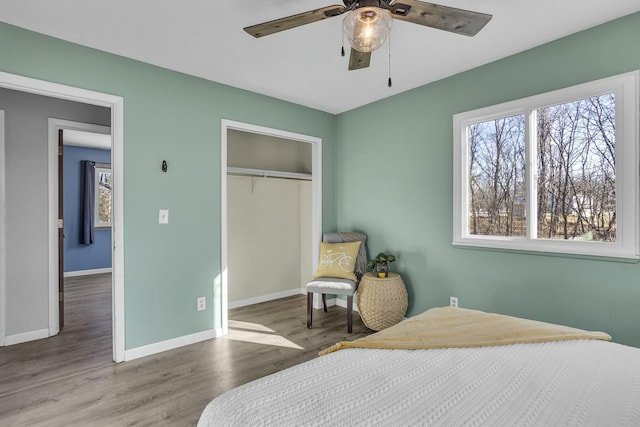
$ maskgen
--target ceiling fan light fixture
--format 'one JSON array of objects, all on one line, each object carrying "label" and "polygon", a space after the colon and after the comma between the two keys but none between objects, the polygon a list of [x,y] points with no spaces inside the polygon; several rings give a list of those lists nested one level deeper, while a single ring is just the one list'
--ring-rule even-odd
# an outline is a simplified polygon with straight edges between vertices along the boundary
[{"label": "ceiling fan light fixture", "polygon": [[343,31],[350,44],[355,50],[366,53],[374,51],[383,45],[387,38],[392,26],[392,18],[390,12],[387,10],[375,7],[363,7],[347,13],[343,21]]}]

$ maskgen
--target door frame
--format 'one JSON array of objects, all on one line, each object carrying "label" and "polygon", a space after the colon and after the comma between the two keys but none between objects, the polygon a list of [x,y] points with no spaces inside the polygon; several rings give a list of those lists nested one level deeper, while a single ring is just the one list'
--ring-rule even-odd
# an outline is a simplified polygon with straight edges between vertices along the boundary
[{"label": "door frame", "polygon": [[[228,130],[235,130],[285,139],[311,144],[312,160],[312,234],[311,238],[312,274],[317,267],[322,230],[322,139],[318,137],[235,121],[222,119],[221,124],[221,267],[220,280],[216,280],[214,287],[214,295],[220,295],[221,320],[220,318],[222,335],[226,335],[228,331],[228,294],[227,247],[228,241],[227,226],[227,156]],[[217,320],[214,318],[214,326]]]},{"label": "door frame", "polygon": [[[48,229],[50,236],[49,240],[51,243],[55,233],[55,260],[60,260],[59,239],[59,230],[57,222],[59,215],[59,182],[60,178],[58,166],[58,161],[59,157],[58,152],[59,131],[72,130],[100,134],[111,135],[111,127],[61,119],[48,118],[48,143],[49,151],[48,155],[49,173],[49,196],[53,192],[56,199],[55,218],[55,230]],[[49,336],[57,335],[60,331],[60,320],[59,283],[62,272],[60,270],[60,264],[54,266],[52,261],[49,264],[49,278],[53,274],[57,275],[55,281],[49,280]],[[108,147],[111,152],[113,164],[113,146]],[[113,227],[112,228],[111,238],[113,243],[114,238]],[[50,256],[54,256],[51,247],[49,249]],[[52,149],[55,145],[55,153],[52,153]],[[114,254],[112,244],[112,260]],[[53,224],[49,221],[49,228]],[[112,194],[115,195],[115,188]],[[55,271],[50,270],[55,267]],[[85,146],[92,146],[88,144]]]},{"label": "door frame", "polygon": [[[114,196],[113,201],[113,225],[112,229],[113,243],[112,313],[113,329],[113,361],[118,362],[124,361],[125,351],[125,328],[124,261],[124,214],[123,203],[124,175],[123,171],[124,119],[124,101],[123,97],[41,80],[0,71],[0,87],[72,101],[110,108],[111,113],[112,163]],[[57,140],[54,148],[49,142],[48,153],[49,162],[48,167],[48,243],[49,282],[57,283],[57,251],[57,163],[52,165],[52,159],[57,158]],[[57,302],[55,310],[49,307],[49,324],[54,313],[57,319]],[[0,236],[4,235],[4,224],[0,223],[3,229]],[[0,242],[1,247],[6,242]],[[1,299],[5,298],[4,292]]]},{"label": "door frame", "polygon": [[5,346],[5,318],[6,314],[5,293],[6,269],[6,265],[5,220],[5,208],[6,204],[5,195],[5,128],[4,122],[5,116],[5,111],[0,108],[0,346]]}]

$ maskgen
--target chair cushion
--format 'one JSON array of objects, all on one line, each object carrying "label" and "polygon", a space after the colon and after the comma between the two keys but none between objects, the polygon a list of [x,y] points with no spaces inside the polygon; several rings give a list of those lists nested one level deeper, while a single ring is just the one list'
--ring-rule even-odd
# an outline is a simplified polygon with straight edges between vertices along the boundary
[{"label": "chair cushion", "polygon": [[351,280],[331,278],[318,278],[306,284],[307,292],[324,293],[339,295],[353,295],[356,289],[356,282]]},{"label": "chair cushion", "polygon": [[321,277],[340,278],[355,281],[356,277],[354,271],[356,259],[361,242],[334,243],[321,242],[321,248],[320,259],[317,271],[314,275],[314,279]]}]

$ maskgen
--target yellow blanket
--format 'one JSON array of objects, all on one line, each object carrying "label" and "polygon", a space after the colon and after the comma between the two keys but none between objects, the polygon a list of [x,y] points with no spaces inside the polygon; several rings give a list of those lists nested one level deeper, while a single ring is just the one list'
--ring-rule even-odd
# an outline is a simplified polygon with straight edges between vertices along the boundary
[{"label": "yellow blanket", "polygon": [[345,348],[419,349],[477,347],[506,345],[510,344],[583,339],[596,339],[610,341],[611,337],[607,333],[587,331],[559,325],[473,310],[453,307],[437,307],[403,321],[396,325],[372,335],[350,342],[343,341],[318,353],[324,355]]}]

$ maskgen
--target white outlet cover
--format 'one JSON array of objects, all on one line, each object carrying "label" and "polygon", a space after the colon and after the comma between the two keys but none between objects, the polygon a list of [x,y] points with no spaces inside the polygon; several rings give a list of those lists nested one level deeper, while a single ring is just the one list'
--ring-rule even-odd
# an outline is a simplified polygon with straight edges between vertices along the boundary
[{"label": "white outlet cover", "polygon": [[197,310],[200,311],[207,309],[206,308],[206,297],[198,297],[197,300]]}]

